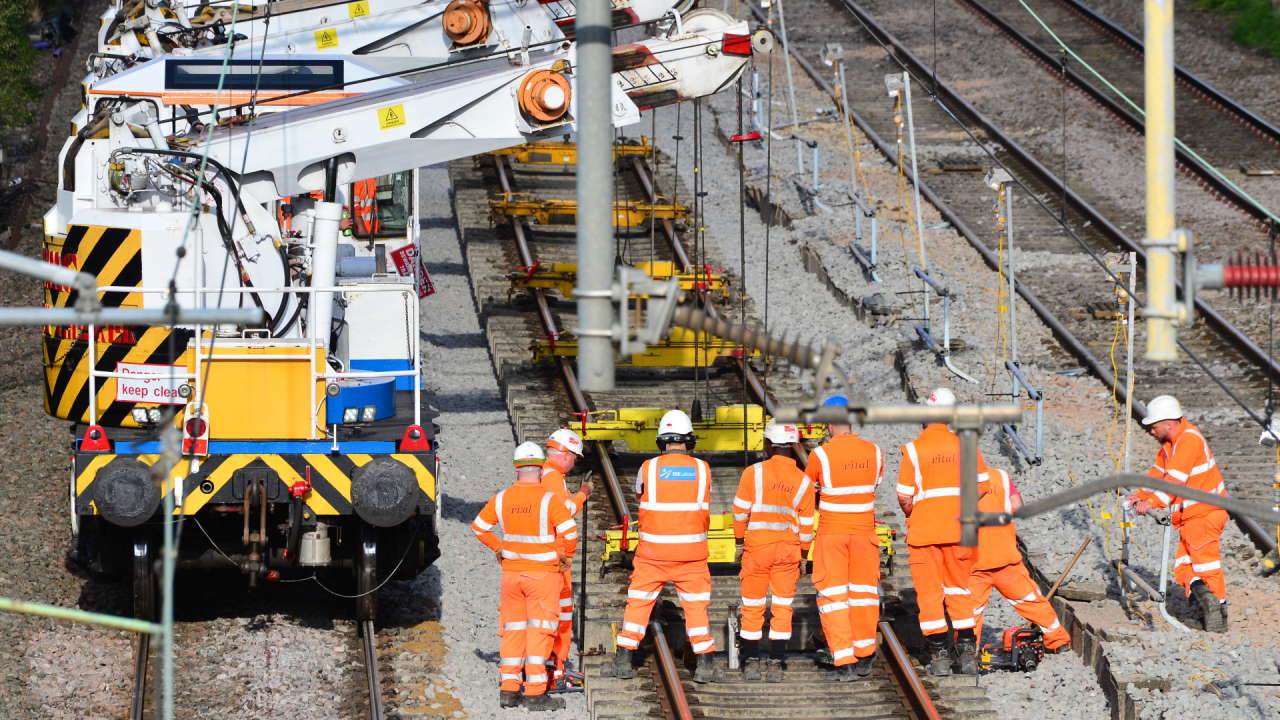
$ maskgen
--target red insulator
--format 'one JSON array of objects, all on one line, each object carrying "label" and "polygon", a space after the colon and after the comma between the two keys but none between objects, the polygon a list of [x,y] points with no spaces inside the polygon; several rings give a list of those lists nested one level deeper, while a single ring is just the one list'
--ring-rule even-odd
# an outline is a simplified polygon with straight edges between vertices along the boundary
[{"label": "red insulator", "polygon": [[1223,267],[1224,286],[1229,288],[1258,287],[1280,287],[1280,266],[1272,265],[1227,265]]}]

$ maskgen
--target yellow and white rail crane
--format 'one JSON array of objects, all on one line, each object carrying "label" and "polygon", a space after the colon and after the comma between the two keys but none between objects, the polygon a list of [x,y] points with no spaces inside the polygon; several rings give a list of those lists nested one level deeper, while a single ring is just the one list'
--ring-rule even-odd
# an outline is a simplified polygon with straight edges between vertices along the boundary
[{"label": "yellow and white rail crane", "polygon": [[[77,560],[94,570],[134,571],[135,611],[146,617],[155,611],[153,564],[162,500],[171,495],[180,524],[179,568],[236,567],[255,582],[285,573],[350,568],[355,573],[358,617],[372,618],[376,588],[389,577],[411,577],[437,558],[440,503],[435,444],[422,387],[418,306],[426,283],[418,258],[413,168],[565,134],[576,126],[575,55],[572,43],[543,54],[472,61],[359,95],[209,126],[163,124],[178,69],[149,92],[88,93],[88,106],[62,151],[57,204],[45,214],[45,259],[97,276],[97,295],[105,308],[259,308],[269,320],[258,327],[199,325],[44,328],[46,412],[74,423],[71,511]],[[639,108],[698,98],[730,85],[755,49],[769,44],[721,12],[696,11],[670,32],[624,49],[612,86],[612,120],[619,127],[639,120]],[[380,197],[379,226],[346,234],[343,214],[360,178],[375,178]],[[163,479],[152,472],[164,452],[159,437],[170,427],[181,431],[181,459]],[[74,307],[76,291],[51,284],[44,289],[47,307]],[[288,57],[264,56],[264,63],[288,75]]]}]

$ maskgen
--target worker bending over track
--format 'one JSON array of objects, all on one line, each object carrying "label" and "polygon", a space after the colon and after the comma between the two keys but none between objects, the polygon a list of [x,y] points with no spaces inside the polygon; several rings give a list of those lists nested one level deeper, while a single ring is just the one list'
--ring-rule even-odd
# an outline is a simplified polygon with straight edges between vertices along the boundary
[{"label": "worker bending over track", "polygon": [[[975,635],[980,639],[984,613],[992,588],[996,588],[1010,603],[1019,614],[1036,625],[1042,631],[1045,651],[1055,652],[1064,647],[1069,647],[1070,636],[1060,622],[1050,602],[1043,596],[1030,576],[1018,547],[1015,525],[1011,522],[1006,525],[980,527],[976,560],[969,581],[968,588],[974,605]],[[1020,493],[1006,472],[992,467],[989,471],[990,492],[979,499],[978,510],[985,512],[1012,514],[1023,505]]]},{"label": "worker bending over track", "polygon": [[[570,495],[565,482],[565,475],[573,469],[578,458],[583,455],[583,444],[581,438],[569,428],[562,428],[553,432],[546,442],[546,462],[542,465],[541,484],[543,489],[553,494],[558,502],[562,502],[574,518],[580,512],[593,487],[589,480],[583,480],[577,493]],[[565,665],[568,658],[572,641],[573,598],[572,567],[562,570],[563,582],[559,599],[559,624],[553,650],[555,660],[554,664],[553,687],[565,690]]]},{"label": "worker bending over track", "polygon": [[613,676],[625,679],[634,677],[633,656],[645,634],[652,608],[666,582],[674,583],[685,617],[686,629],[691,646],[698,659],[693,679],[698,683],[719,682],[722,673],[711,663],[715,645],[710,633],[708,610],[711,594],[711,581],[708,559],[711,472],[708,464],[687,454],[695,445],[692,423],[685,413],[672,409],[660,419],[656,440],[661,454],[644,462],[637,475],[636,490],[639,497],[639,543],[633,559],[633,570],[622,628],[617,637],[617,648],[612,665]]},{"label": "worker bending over track", "polygon": [[805,556],[813,540],[814,502],[813,484],[797,465],[792,444],[799,443],[799,431],[795,426],[771,422],[764,428],[764,445],[767,459],[747,467],[743,472],[733,501],[735,538],[741,543],[741,645],[743,660],[742,680],[749,682],[761,681],[760,652],[767,595],[772,594],[768,657],[763,678],[770,683],[782,682],[786,646],[792,635],[792,604]]},{"label": "worker bending over track", "polygon": [[[829,440],[809,454],[805,472],[814,482],[820,497],[818,508],[820,516],[813,555],[813,582],[816,589],[821,626],[836,669],[833,679],[844,682],[869,675],[876,650],[876,629],[879,618],[880,549],[875,527],[874,499],[884,471],[883,455],[879,447],[853,433],[850,424],[828,424]],[[824,406],[848,407],[848,399],[842,396],[832,396],[823,401]]]},{"label": "worker bending over track", "polygon": [[[523,670],[524,706],[533,711],[558,710],[564,707],[564,699],[547,696],[546,658],[551,653],[558,624],[558,600],[563,580],[561,571],[570,566],[570,558],[576,549],[578,535],[572,514],[554,494],[543,489],[540,480],[543,452],[535,443],[525,442],[516,448],[513,460],[516,470],[516,484],[492,496],[471,525],[481,542],[494,551],[502,566],[499,618],[500,650],[500,707],[509,708],[521,705],[520,689]],[[494,533],[495,527],[503,533],[500,540]]]},{"label": "worker bending over track", "polygon": [[[1220,540],[1228,515],[1222,508],[1158,491],[1141,489],[1126,498],[1138,514],[1145,515],[1155,508],[1170,508],[1172,525],[1179,530],[1178,552],[1174,561],[1174,579],[1186,589],[1187,598],[1194,598],[1203,616],[1204,630],[1224,633],[1228,628],[1225,579],[1221,566]],[[1141,423],[1161,445],[1154,463],[1147,473],[1150,477],[1180,484],[1193,489],[1226,497],[1225,484],[1206,439],[1196,427],[1187,421],[1176,398],[1163,394],[1152,400]]]},{"label": "worker bending over track", "polygon": [[[920,629],[928,641],[931,657],[929,672],[934,675],[950,675],[954,661],[962,674],[977,674],[977,666],[974,606],[969,590],[969,578],[975,557],[974,549],[960,546],[960,439],[944,423],[931,423],[911,442],[901,447],[902,456],[897,487],[899,504],[907,518],[908,562],[917,596]],[[928,406],[942,407],[955,405],[955,396],[948,388],[938,388],[924,401]],[[979,494],[989,491],[986,462],[979,450],[976,455]],[[948,651],[948,616],[952,630],[956,630],[955,659]]]}]

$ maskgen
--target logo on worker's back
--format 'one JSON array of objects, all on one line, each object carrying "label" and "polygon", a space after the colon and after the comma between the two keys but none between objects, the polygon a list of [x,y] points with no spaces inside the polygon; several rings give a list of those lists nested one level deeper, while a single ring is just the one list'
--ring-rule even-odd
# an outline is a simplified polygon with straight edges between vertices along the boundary
[{"label": "logo on worker's back", "polygon": [[513,514],[532,514],[533,510],[532,505],[518,505],[511,507],[510,512]]},{"label": "logo on worker's back", "polygon": [[697,472],[695,468],[689,467],[659,467],[659,480],[686,481],[692,481],[697,479]]},{"label": "logo on worker's back", "polygon": [[957,457],[955,454],[943,453],[938,453],[933,455],[930,459],[931,462],[937,464],[949,464],[957,462]]}]

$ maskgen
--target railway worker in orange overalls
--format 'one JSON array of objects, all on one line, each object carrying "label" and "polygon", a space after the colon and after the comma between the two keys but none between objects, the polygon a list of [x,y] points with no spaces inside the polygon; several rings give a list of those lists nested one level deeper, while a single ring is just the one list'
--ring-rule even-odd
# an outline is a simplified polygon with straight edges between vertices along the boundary
[{"label": "railway worker in orange overalls", "polygon": [[[564,476],[573,469],[578,458],[583,455],[583,442],[575,432],[567,428],[561,428],[552,433],[546,443],[546,460],[541,469],[541,482],[543,489],[553,493],[557,501],[562,503],[575,517],[581,510],[593,487],[589,480],[584,480],[575,494],[569,495]],[[568,659],[572,640],[573,599],[572,569],[565,569],[563,573],[563,584],[559,600],[559,625],[553,652],[555,658],[553,684],[558,689],[564,689],[565,677],[565,664]]]},{"label": "railway worker in orange overalls", "polygon": [[[523,671],[523,706],[534,711],[556,710],[564,707],[564,699],[547,696],[546,658],[551,653],[558,624],[558,600],[563,579],[560,571],[570,566],[569,558],[576,549],[578,536],[574,520],[569,510],[540,484],[541,466],[546,459],[536,443],[526,442],[516,448],[513,460],[516,470],[516,484],[492,496],[471,525],[481,542],[494,551],[502,567],[499,616],[500,638],[500,706],[506,708],[520,706],[522,699],[520,692]],[[501,539],[494,533],[495,528],[502,532]]]},{"label": "railway worker in orange overalls", "polygon": [[[809,454],[805,472],[814,482],[819,494],[817,535],[813,555],[813,582],[816,590],[820,621],[836,670],[833,679],[844,683],[870,674],[876,649],[876,631],[879,615],[880,549],[875,527],[874,499],[885,468],[880,447],[852,433],[852,425],[828,423],[829,440]],[[842,396],[832,396],[823,401],[824,406],[847,407],[848,399]]]},{"label": "railway worker in orange overalls", "polygon": [[[1126,498],[1137,513],[1145,515],[1154,508],[1170,508],[1172,525],[1179,530],[1178,552],[1174,561],[1174,579],[1186,589],[1187,598],[1194,597],[1203,616],[1204,629],[1211,632],[1225,632],[1227,628],[1226,587],[1221,564],[1220,540],[1228,515],[1222,508],[1155,490],[1140,489]],[[1225,497],[1226,490],[1223,478],[1205,438],[1195,426],[1187,421],[1176,398],[1163,394],[1152,400],[1141,423],[1161,445],[1148,476]]]},{"label": "railway worker in orange overalls", "polygon": [[748,682],[761,681],[760,653],[767,596],[772,592],[772,616],[769,629],[766,668],[763,678],[770,683],[782,682],[786,646],[792,635],[792,605],[804,558],[813,540],[814,506],[813,484],[797,465],[792,445],[800,440],[796,426],[771,422],[764,429],[765,460],[747,467],[743,472],[733,501],[735,538],[742,543],[741,564],[741,647],[744,660],[742,679]]},{"label": "railway worker in orange overalls", "polygon": [[[928,670],[932,675],[949,675],[956,660],[962,674],[977,674],[977,667],[974,607],[969,589],[969,578],[976,555],[973,548],[960,546],[960,439],[944,423],[929,423],[913,441],[903,446],[897,488],[899,504],[907,518],[908,563],[917,595],[920,628],[929,643],[931,658]],[[955,405],[955,396],[948,388],[937,388],[924,402],[932,407],[946,407]],[[980,495],[988,492],[987,466],[980,450],[977,454],[977,476]],[[948,651],[948,616],[956,637],[956,659]]]},{"label": "railway worker in orange overalls", "polygon": [[[977,554],[968,586],[975,608],[975,635],[980,639],[984,613],[992,588],[996,588],[1020,615],[1036,625],[1042,633],[1045,649],[1052,653],[1069,646],[1070,636],[1060,622],[1050,602],[1043,596],[1030,576],[1018,547],[1015,525],[1010,523],[1006,525],[980,527]],[[1011,514],[1024,505],[1020,493],[1006,471],[990,467],[989,476],[991,491],[979,499],[978,507],[979,511]]]},{"label": "railway worker in orange overalls", "polygon": [[696,441],[689,416],[678,410],[671,410],[661,418],[656,439],[661,454],[644,462],[637,475],[636,486],[639,503],[639,543],[633,559],[633,569],[622,626],[617,636],[617,648],[612,665],[613,676],[625,679],[634,677],[633,656],[645,634],[651,611],[665,583],[673,582],[685,616],[686,631],[697,660],[694,678],[697,683],[718,682],[722,674],[711,661],[716,647],[710,633],[708,610],[711,594],[708,544],[711,474],[709,464],[689,455]]}]

